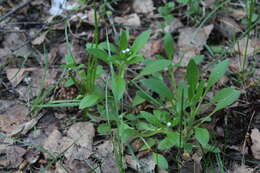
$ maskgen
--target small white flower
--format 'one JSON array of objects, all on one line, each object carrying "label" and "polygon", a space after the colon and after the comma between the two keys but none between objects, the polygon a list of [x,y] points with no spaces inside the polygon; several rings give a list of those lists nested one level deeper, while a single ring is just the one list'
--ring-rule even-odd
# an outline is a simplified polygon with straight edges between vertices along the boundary
[{"label": "small white flower", "polygon": [[167,126],[170,127],[172,125],[171,122],[167,122]]},{"label": "small white flower", "polygon": [[25,83],[28,84],[32,81],[31,77],[25,77],[24,80]]},{"label": "small white flower", "polygon": [[129,48],[124,49],[126,50],[122,50],[123,55],[124,54],[131,51],[130,50]]}]

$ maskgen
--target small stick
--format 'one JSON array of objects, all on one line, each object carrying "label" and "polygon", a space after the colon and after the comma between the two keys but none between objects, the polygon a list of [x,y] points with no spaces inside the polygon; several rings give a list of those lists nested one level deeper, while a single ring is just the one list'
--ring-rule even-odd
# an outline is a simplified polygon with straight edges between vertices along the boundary
[{"label": "small stick", "polygon": [[33,0],[29,0],[25,1],[24,3],[22,3],[15,8],[14,8],[10,11],[4,15],[0,17],[0,22],[1,22],[8,18],[9,17],[10,17],[17,11],[23,8]]}]

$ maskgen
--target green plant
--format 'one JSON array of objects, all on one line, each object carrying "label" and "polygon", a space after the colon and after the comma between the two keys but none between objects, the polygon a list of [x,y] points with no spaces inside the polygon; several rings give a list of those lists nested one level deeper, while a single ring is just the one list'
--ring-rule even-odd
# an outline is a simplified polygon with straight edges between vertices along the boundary
[{"label": "green plant", "polygon": [[201,1],[199,0],[178,0],[176,1],[182,5],[187,6],[187,12],[186,12],[188,16],[199,14],[199,13],[201,9],[200,5]]},{"label": "green plant", "polygon": [[[247,69],[248,67],[248,51],[251,34],[251,32],[249,32],[246,36],[246,45],[243,51],[244,51],[242,56],[240,59],[240,70],[241,78],[244,83],[247,77],[250,73]],[[247,18],[242,21],[242,23],[247,24],[248,28],[254,29],[252,27],[252,26],[255,21],[256,23],[257,18],[259,18],[257,14],[255,13],[256,11],[256,0],[247,0],[246,2],[246,6]],[[255,56],[254,54],[253,56]]]},{"label": "green plant", "polygon": [[163,28],[171,23],[174,18],[173,17],[171,13],[174,7],[175,7],[175,3],[173,2],[170,2],[166,3],[163,7],[159,7],[158,11],[162,17],[163,17],[164,21],[161,25],[162,29]]},{"label": "green plant", "polygon": [[[229,61],[227,60],[222,61],[213,68],[207,80],[201,78],[198,66],[199,61],[198,57],[191,59],[187,67],[186,78],[182,82],[177,83],[173,74],[181,62],[173,64],[173,59],[174,51],[172,47],[174,43],[171,35],[167,33],[164,37],[164,46],[166,57],[160,56],[155,60],[144,60],[143,56],[138,53],[148,40],[151,32],[150,30],[144,32],[138,36],[131,47],[129,43],[129,32],[126,30],[120,32],[120,38],[113,43],[107,41],[97,44],[87,44],[86,49],[92,57],[105,62],[109,67],[111,77],[106,79],[105,86],[99,87],[101,92],[90,92],[74,100],[66,101],[56,101],[58,104],[53,105],[72,106],[79,106],[80,109],[85,109],[93,106],[100,102],[97,106],[97,109],[105,123],[101,123],[98,128],[98,132],[112,134],[113,139],[113,143],[120,172],[124,172],[123,160],[124,146],[134,137],[138,137],[144,141],[145,145],[142,149],[148,149],[152,147],[156,147],[160,150],[164,150],[176,147],[187,152],[199,147],[214,152],[219,152],[218,149],[210,144],[210,135],[207,129],[200,126],[205,122],[210,121],[212,115],[218,111],[232,104],[239,97],[240,92],[232,88],[225,88],[220,90],[211,98],[207,98],[208,93],[225,73],[228,69]],[[123,100],[128,85],[134,85],[138,89],[132,104],[134,106],[146,101],[157,106],[152,112],[142,111],[136,115],[130,114],[121,109],[124,105]],[[132,80],[127,80],[125,76],[129,65],[142,62],[146,65]],[[153,152],[153,157],[160,168],[168,168],[167,160],[159,153]],[[205,116],[201,116],[206,108],[215,104],[215,109],[210,113]],[[68,64],[74,64],[73,59],[67,57]],[[82,81],[88,82],[88,80],[84,75],[80,75]],[[154,137],[159,134],[165,137],[161,140]],[[80,66],[73,67],[68,66],[76,70],[82,70]],[[77,82],[72,76],[73,85]],[[113,126],[117,127],[115,131],[111,130]],[[157,94],[158,98],[153,96],[153,92]],[[169,80],[169,84],[164,83],[165,80]],[[106,102],[102,102],[104,97]]]},{"label": "green plant", "polygon": [[[164,81],[164,77],[159,72],[166,68],[168,72],[172,73],[171,69],[175,68],[176,64],[172,64],[172,61],[164,59],[159,59],[148,63],[140,73],[136,76],[132,82],[140,89],[137,93],[136,97],[139,97],[139,103],[145,100],[159,107],[152,112],[146,112],[142,111],[137,115],[134,116],[130,114],[124,117],[129,120],[124,123],[123,129],[121,130],[122,136],[122,140],[126,142],[130,136],[137,136],[141,138],[150,138],[156,140],[153,144],[154,146],[157,142],[157,149],[162,150],[169,149],[174,146],[189,152],[194,148],[200,147],[213,152],[220,152],[217,148],[209,144],[210,139],[210,135],[207,129],[201,127],[202,124],[211,120],[211,116],[218,111],[228,106],[238,99],[240,92],[232,88],[225,88],[220,90],[211,98],[206,99],[208,93],[225,73],[228,68],[229,61],[227,60],[222,61],[213,68],[208,79],[201,79],[199,70],[195,59],[191,59],[187,67],[186,78],[185,80],[176,85],[175,81],[170,84],[175,85],[168,87]],[[172,43],[167,36],[165,39],[165,43],[166,53],[169,57],[173,57],[173,52],[170,48]],[[207,115],[202,117],[200,116],[206,108],[215,104],[215,109]],[[153,136],[158,134],[162,134],[165,136],[163,140],[157,140]],[[135,82],[138,80],[147,90],[143,89]],[[152,96],[152,92],[157,93],[160,98],[155,98]],[[152,75],[152,76],[141,79],[144,75]],[[194,144],[193,140],[197,140],[197,145]],[[158,165],[164,168],[165,168],[165,165]],[[177,89],[172,91],[171,88],[175,88]]]}]

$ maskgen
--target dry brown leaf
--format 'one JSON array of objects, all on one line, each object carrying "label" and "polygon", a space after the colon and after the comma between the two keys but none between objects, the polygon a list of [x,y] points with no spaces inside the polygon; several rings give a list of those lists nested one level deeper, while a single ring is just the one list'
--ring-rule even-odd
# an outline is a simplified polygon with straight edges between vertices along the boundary
[{"label": "dry brown leaf", "polygon": [[39,120],[44,115],[42,114],[38,114],[40,115],[36,117],[27,122],[24,123],[18,126],[17,127],[15,130],[14,129],[10,135],[13,136],[14,136],[20,133],[23,135],[27,134],[28,132],[29,131],[36,125]]},{"label": "dry brown leaf", "polygon": [[[28,111],[27,107],[16,102],[13,102],[8,108],[4,110],[2,108],[0,115],[0,131],[6,133],[7,135],[11,135],[13,132],[17,130],[17,126],[18,127],[24,123],[29,121],[29,117],[27,115]],[[5,101],[0,101],[3,102]]]},{"label": "dry brown leaf", "polygon": [[49,31],[44,31],[46,32],[41,33],[39,37],[35,38],[32,42],[33,45],[39,45],[43,43],[45,39],[48,32]]},{"label": "dry brown leaf", "polygon": [[[56,129],[52,131],[52,132],[45,141],[43,145],[44,149],[48,150],[48,152],[50,152],[54,154],[59,154],[60,152],[60,142],[62,138],[62,134]],[[51,159],[52,157],[48,155],[49,154],[45,152],[43,153],[45,157],[46,158]]]},{"label": "dry brown leaf", "polygon": [[153,12],[154,8],[155,10],[153,3],[153,1],[151,0],[135,0],[133,3],[133,8],[136,13],[149,13]]},{"label": "dry brown leaf", "polygon": [[[147,155],[147,156],[143,158],[138,161],[134,159],[131,155],[125,155],[125,160],[129,167],[135,170],[136,170],[144,172],[154,172],[156,164],[151,154]],[[142,164],[142,165],[140,164],[141,162]]]},{"label": "dry brown leaf", "polygon": [[240,20],[246,17],[247,13],[246,14],[246,10],[233,9],[231,13],[230,12],[230,17],[231,15],[234,19],[239,20]]},{"label": "dry brown leaf", "polygon": [[[71,161],[67,161],[70,162],[65,164],[70,168],[70,170],[74,173],[84,173],[93,172],[93,169],[92,169],[86,165],[84,161],[77,160],[73,160]],[[91,165],[92,167],[94,166],[92,165]]]},{"label": "dry brown leaf", "polygon": [[255,128],[256,129],[252,129],[251,135],[250,135],[252,140],[253,146],[252,144],[251,148],[253,155],[256,159],[260,159],[260,132],[259,130]]},{"label": "dry brown leaf", "polygon": [[237,51],[240,55],[242,57],[246,55],[247,56],[252,56],[256,53],[259,53],[260,51],[260,40],[252,39],[242,38],[244,39],[239,40],[235,45],[234,49],[236,53]]},{"label": "dry brown leaf", "polygon": [[24,57],[28,57],[34,54],[34,53],[33,49],[28,45],[30,44],[25,44],[26,40],[27,42],[25,35],[22,34],[17,32],[18,33],[14,32],[15,33],[7,34],[5,37],[5,41],[3,43],[5,49],[8,50],[17,50],[14,53],[14,55]]},{"label": "dry brown leaf", "polygon": [[160,40],[151,40],[149,41],[147,42],[149,43],[146,43],[143,49],[141,49],[140,53],[143,54],[146,59],[155,59],[154,55],[155,57],[155,55],[160,53],[162,50],[162,41]]},{"label": "dry brown leaf", "polygon": [[181,21],[177,18],[173,18],[175,19],[168,25],[164,27],[164,32],[172,33],[177,31],[179,28],[183,27],[183,25]]},{"label": "dry brown leaf", "polygon": [[116,23],[125,25],[130,26],[137,27],[141,26],[141,22],[139,16],[135,13],[133,14],[127,15],[123,17],[116,17],[114,18],[115,22]]},{"label": "dry brown leaf", "polygon": [[98,146],[97,145],[96,151],[98,155],[102,157],[103,161],[101,167],[101,169],[102,173],[109,173],[113,172],[114,173],[119,173],[119,171],[114,154],[113,153],[113,145],[112,141],[104,141],[104,143]]},{"label": "dry brown leaf", "polygon": [[233,39],[236,35],[237,33],[242,32],[242,29],[241,28],[234,19],[231,18],[226,16],[224,16],[218,19],[220,23],[220,27],[219,28],[221,33],[226,37],[230,39]]},{"label": "dry brown leaf", "polygon": [[77,145],[88,148],[91,150],[92,150],[93,138],[95,134],[95,130],[93,124],[89,122],[80,122],[73,124],[69,129],[67,133],[68,137],[69,137],[74,140]]},{"label": "dry brown leaf", "polygon": [[184,28],[180,31],[180,35],[179,36],[177,45],[178,47],[178,57],[176,58],[174,58],[174,62],[178,62],[182,57],[182,65],[185,66],[186,66],[191,58],[195,56],[200,54],[200,52],[203,48],[203,47],[206,43],[209,36],[213,28],[213,26],[212,24],[198,29],[192,27]]},{"label": "dry brown leaf", "polygon": [[254,171],[254,169],[247,167],[249,166],[243,165],[238,165],[236,164],[232,167],[234,167],[233,170],[230,171],[230,173],[253,173]]},{"label": "dry brown leaf", "polygon": [[5,167],[6,168],[16,168],[21,164],[24,159],[23,160],[23,156],[26,152],[27,151],[23,148],[18,146],[14,146],[2,145],[0,147],[0,165]]},{"label": "dry brown leaf", "polygon": [[67,133],[67,137],[63,137],[60,142],[61,147],[61,152],[65,150],[67,150],[66,154],[65,152],[65,157],[70,160],[78,159],[79,160],[87,160],[88,158],[93,152],[92,153],[93,138],[95,134],[95,130],[93,124],[89,122],[79,122],[77,123],[72,125],[69,129]]},{"label": "dry brown leaf", "polygon": [[27,73],[32,71],[36,69],[37,68],[20,68],[22,69],[16,68],[10,68],[6,70],[7,77],[8,79],[11,83],[13,87],[15,87],[23,80]]}]

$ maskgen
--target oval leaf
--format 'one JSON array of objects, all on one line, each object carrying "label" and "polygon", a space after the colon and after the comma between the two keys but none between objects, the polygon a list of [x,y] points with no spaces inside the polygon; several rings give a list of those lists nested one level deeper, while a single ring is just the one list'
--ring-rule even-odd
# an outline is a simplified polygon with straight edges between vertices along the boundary
[{"label": "oval leaf", "polygon": [[112,90],[113,94],[117,101],[118,101],[122,98],[125,91],[126,86],[126,82],[125,81],[122,77],[118,76],[114,76],[112,80]]},{"label": "oval leaf", "polygon": [[170,132],[172,133],[167,133],[167,136],[159,143],[158,148],[159,150],[163,150],[172,148],[174,146],[181,146],[179,145],[180,143],[180,137],[179,133],[175,132]]},{"label": "oval leaf", "polygon": [[172,99],[173,95],[172,97],[172,93],[171,91],[162,80],[157,79],[153,78],[148,78],[150,79],[144,79],[140,81],[144,84],[145,88],[146,86],[149,90],[150,89],[155,92],[161,96],[165,98]]},{"label": "oval leaf", "polygon": [[224,108],[230,105],[236,101],[239,97],[240,96],[240,92],[232,88],[226,88],[222,89],[216,93],[216,95],[211,99],[216,102],[217,102],[216,108],[215,108],[214,112],[215,112]]},{"label": "oval leaf", "polygon": [[164,169],[168,169],[168,162],[164,156],[160,154],[156,153],[153,153],[153,158],[155,162],[160,168]]},{"label": "oval leaf", "polygon": [[135,54],[145,45],[149,38],[151,33],[151,30],[148,30],[144,32],[138,36],[134,42],[132,47],[131,50],[133,54]]},{"label": "oval leaf", "polygon": [[172,37],[170,33],[168,33],[164,36],[163,40],[164,40],[163,44],[164,42],[164,47],[166,54],[169,59],[172,59],[174,54],[174,47],[173,49],[174,42]]},{"label": "oval leaf", "polygon": [[207,145],[209,141],[209,133],[207,129],[203,128],[196,128],[195,131],[195,136],[199,143],[203,146],[207,146]]},{"label": "oval leaf", "polygon": [[224,75],[228,68],[229,62],[229,60],[227,59],[219,63],[215,66],[211,72],[210,76],[209,77],[208,83],[208,87],[211,87]]},{"label": "oval leaf", "polygon": [[157,72],[161,71],[169,66],[172,62],[169,60],[159,59],[161,60],[157,60],[153,61],[146,66],[135,79],[139,78],[145,75],[149,75],[154,73]]},{"label": "oval leaf", "polygon": [[192,58],[189,62],[189,63],[187,67],[187,73],[186,75],[189,86],[189,98],[191,99],[193,96],[196,90],[198,81],[199,79],[199,71],[197,66],[194,60]]},{"label": "oval leaf", "polygon": [[96,94],[91,94],[93,95],[88,95],[83,98],[80,102],[79,108],[82,109],[93,106],[94,105],[99,101],[97,100],[101,97],[100,96]]},{"label": "oval leaf", "polygon": [[96,58],[100,59],[101,60],[102,60],[107,63],[109,62],[109,57],[108,59],[109,55],[103,50],[98,48],[90,48],[88,49],[87,49],[89,54],[90,54]]}]

